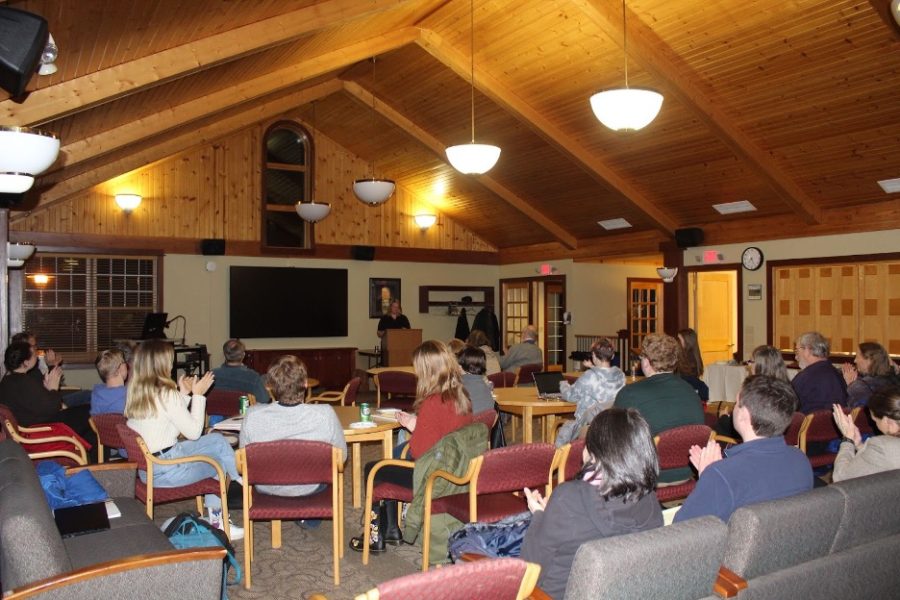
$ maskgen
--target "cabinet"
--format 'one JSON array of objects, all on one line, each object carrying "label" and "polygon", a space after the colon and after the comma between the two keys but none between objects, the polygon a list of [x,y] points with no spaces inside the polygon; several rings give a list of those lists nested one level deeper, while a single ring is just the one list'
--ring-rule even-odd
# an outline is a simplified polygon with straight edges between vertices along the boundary
[{"label": "cabinet", "polygon": [[289,349],[247,349],[244,361],[246,365],[261,374],[265,374],[272,361],[283,355],[287,354],[296,356],[304,362],[307,368],[308,376],[319,380],[321,386],[333,390],[341,390],[354,375],[356,364],[356,354],[357,348],[291,348]]}]

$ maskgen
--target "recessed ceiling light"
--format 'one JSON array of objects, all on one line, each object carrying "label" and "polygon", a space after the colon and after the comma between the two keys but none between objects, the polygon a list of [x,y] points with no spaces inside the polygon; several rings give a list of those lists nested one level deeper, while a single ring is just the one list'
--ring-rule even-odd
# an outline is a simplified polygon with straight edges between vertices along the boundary
[{"label": "recessed ceiling light", "polygon": [[607,220],[598,221],[598,225],[599,225],[606,230],[611,230],[629,228],[633,226],[625,219],[621,218]]},{"label": "recessed ceiling light", "polygon": [[756,211],[756,207],[750,202],[746,200],[727,203],[714,204],[713,208],[721,214],[731,214]]},{"label": "recessed ceiling light", "polygon": [[882,180],[877,182],[882,189],[887,193],[896,193],[900,192],[900,178],[896,178],[892,179]]}]

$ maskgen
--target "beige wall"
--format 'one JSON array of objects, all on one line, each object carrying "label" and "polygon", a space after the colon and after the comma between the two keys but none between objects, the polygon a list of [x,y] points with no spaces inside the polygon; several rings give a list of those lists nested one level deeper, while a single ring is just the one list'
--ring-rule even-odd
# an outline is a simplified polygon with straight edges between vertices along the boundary
[{"label": "beige wall", "polygon": [[[739,263],[742,251],[748,246],[756,246],[762,250],[766,262],[778,260],[900,252],[900,230],[889,230],[878,232],[838,235],[713,246],[692,248],[684,252],[684,264],[688,266],[700,264],[698,259],[704,250],[717,250],[724,255],[723,263]],[[739,291],[743,304],[744,337],[743,342],[744,355],[748,356],[754,347],[767,343],[767,309],[769,298],[766,283],[767,264],[758,271],[743,271],[743,289]],[[761,284],[763,288],[763,300],[747,300],[747,288],[748,284]]]}]

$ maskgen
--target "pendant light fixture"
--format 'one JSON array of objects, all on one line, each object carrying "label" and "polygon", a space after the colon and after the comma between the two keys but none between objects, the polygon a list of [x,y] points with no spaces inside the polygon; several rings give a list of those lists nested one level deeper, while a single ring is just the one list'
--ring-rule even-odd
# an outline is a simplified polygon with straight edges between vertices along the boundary
[{"label": "pendant light fixture", "polygon": [[[395,181],[386,179],[380,179],[376,177],[375,162],[374,157],[371,163],[371,177],[356,180],[353,185],[353,190],[358,199],[367,204],[372,205],[379,205],[387,201],[391,196],[395,189]],[[373,92],[372,97],[372,114],[371,118],[372,132],[373,137],[376,129],[375,119],[376,120],[375,94]],[[376,58],[372,56],[372,81],[374,90],[375,76],[375,66]]]},{"label": "pendant light fixture", "polygon": [[593,95],[590,99],[592,109],[597,119],[607,127],[615,131],[630,130],[637,130],[641,129],[653,121],[659,112],[663,99],[662,95],[653,90],[637,88],[629,88],[628,83],[628,62],[626,16],[625,0],[622,0],[623,18],[623,50],[625,58],[625,87],[603,91]]},{"label": "pendant light fixture", "polygon": [[[316,185],[314,169],[310,169],[309,172],[312,176],[312,198],[310,202],[298,202],[295,206],[296,211],[299,216],[306,221],[312,223],[316,223],[324,219],[330,212],[332,206],[328,203],[315,203]],[[316,131],[316,101],[312,102],[312,128]]]},{"label": "pendant light fixture", "polygon": [[60,147],[60,139],[53,134],[25,127],[3,126],[0,130],[0,193],[22,194],[33,186],[35,176],[47,170],[56,161]]},{"label": "pendant light fixture", "polygon": [[464,174],[482,174],[488,171],[497,163],[501,150],[498,146],[475,143],[475,120],[474,97],[475,86],[474,63],[474,0],[470,0],[471,18],[470,40],[471,44],[471,143],[447,147],[445,151],[449,161],[454,168]]}]

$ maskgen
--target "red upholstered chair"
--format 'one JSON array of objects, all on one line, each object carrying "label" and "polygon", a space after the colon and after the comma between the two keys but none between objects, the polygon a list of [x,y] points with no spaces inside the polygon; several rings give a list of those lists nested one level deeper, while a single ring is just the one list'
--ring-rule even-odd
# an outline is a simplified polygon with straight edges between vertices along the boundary
[{"label": "red upholstered chair", "polygon": [[206,409],[207,419],[212,415],[219,415],[227,418],[235,416],[240,413],[240,396],[248,396],[249,405],[255,405],[256,401],[254,394],[237,390],[218,390],[214,388],[207,393],[206,400]]},{"label": "red upholstered chair", "polygon": [[86,449],[90,446],[68,426],[62,423],[55,423],[43,424],[31,427],[24,427],[20,426],[12,410],[5,405],[0,404],[0,426],[10,438],[19,443],[33,460],[52,459],[66,466],[81,465],[86,465],[88,461]]},{"label": "red upholstered chair", "polygon": [[[218,463],[209,457],[199,455],[175,459],[163,459],[152,455],[140,435],[126,424],[118,424],[116,428],[128,454],[129,461],[137,464],[137,469],[146,471],[146,484],[139,477],[135,477],[135,497],[146,504],[146,513],[151,520],[154,514],[154,505],[196,497],[197,511],[203,515],[203,494],[215,494],[220,496],[222,504],[222,516],[226,534],[230,537],[230,531],[226,492],[228,483],[225,474]],[[217,471],[218,479],[208,478],[185,486],[169,487],[153,486],[154,466],[177,464],[189,462],[204,462],[209,464]]]},{"label": "red upholstered chair", "polygon": [[583,452],[585,445],[585,439],[578,439],[557,449],[558,457],[555,461],[557,485],[572,479],[580,471],[583,466]]},{"label": "red upholstered chair", "polygon": [[[714,435],[711,429],[705,425],[687,425],[664,431],[653,438],[657,448],[660,470],[690,467],[689,450],[694,445],[705,446]],[[667,502],[686,498],[696,486],[696,480],[692,479],[684,483],[668,486],[657,487],[656,492],[659,502]]]},{"label": "red upholstered chair", "polygon": [[515,385],[534,385],[533,373],[543,371],[543,364],[539,363],[533,364],[525,364],[517,369]]},{"label": "red upholstered chair", "polygon": [[[252,443],[236,452],[236,461],[243,480],[244,550],[244,582],[247,589],[251,588],[251,568],[254,542],[253,521],[262,520],[272,521],[272,547],[281,547],[281,519],[332,519],[332,527],[334,583],[340,585],[339,559],[343,556],[343,459],[340,449],[323,442],[299,440],[279,440],[270,442]],[[295,497],[271,495],[257,492],[254,485],[300,485],[304,484],[326,484],[325,490],[312,495]]]},{"label": "red upholstered chair", "polygon": [[497,411],[493,409],[488,409],[477,414],[473,415],[473,421],[484,423],[490,431],[497,421],[499,415]]},{"label": "red upholstered chair", "polygon": [[502,371],[491,375],[487,375],[487,379],[493,384],[494,388],[508,387],[512,387],[515,385],[516,377],[516,373]]},{"label": "red upholstered chair", "polygon": [[[505,517],[527,510],[527,500],[522,492],[523,488],[544,488],[544,495],[549,496],[551,492],[554,457],[557,449],[551,444],[534,443],[516,445],[490,450],[472,460],[466,473],[461,478],[439,469],[430,475],[426,483],[423,540],[430,540],[432,514],[447,513],[463,522],[495,522]],[[457,485],[469,485],[467,492],[432,499],[432,492],[436,478],[443,478]],[[422,571],[427,571],[429,564],[429,543],[424,543]]]},{"label": "red upholstered chair", "polygon": [[791,422],[784,434],[786,444],[792,446],[799,447],[799,441],[800,431],[806,416],[800,412],[794,412]]},{"label": "red upholstered chair", "polygon": [[864,406],[859,406],[852,409],[851,415],[853,416],[853,421],[859,430],[861,435],[865,435],[867,434],[872,435],[874,432],[868,409]]},{"label": "red upholstered chair", "polygon": [[535,588],[540,571],[539,565],[512,558],[502,558],[462,563],[423,573],[412,574],[383,582],[369,592],[357,596],[355,600],[407,600],[413,598],[426,598],[433,600],[477,599],[482,600],[524,600],[530,597]]},{"label": "red upholstered chair", "polygon": [[117,429],[118,424],[126,424],[126,419],[123,414],[113,413],[101,414],[91,416],[89,420],[90,425],[97,435],[98,443],[98,462],[103,464],[105,457],[104,447],[121,450],[125,447]]},{"label": "red upholstered chair", "polygon": [[815,469],[833,464],[837,453],[825,452],[810,455],[810,450],[815,451],[833,440],[842,437],[834,422],[832,409],[824,409],[807,414],[801,426],[799,436],[799,447],[808,457],[811,465]]},{"label": "red upholstered chair", "polygon": [[325,402],[328,403],[339,402],[341,406],[349,405],[355,406],[357,394],[362,380],[358,376],[350,380],[340,392],[336,391],[326,391],[318,395],[309,398],[308,402],[313,403]]},{"label": "red upholstered chair", "polygon": [[[395,500],[408,503],[413,502],[413,489],[387,482],[374,483],[375,478],[378,471],[387,466],[398,466],[412,470],[416,466],[413,461],[397,459],[385,459],[377,462],[370,471],[366,483],[366,498],[363,515],[365,520],[371,515],[374,504],[383,500]],[[368,565],[371,533],[369,526],[363,526],[363,556],[362,561],[363,565]],[[401,521],[398,514],[398,523]],[[398,503],[398,511],[400,510]]]},{"label": "red upholstered chair", "polygon": [[[415,374],[404,371],[384,371],[374,376],[377,393],[377,400],[376,404],[380,409],[382,401],[382,394],[386,395],[386,400],[394,400],[397,396],[410,399],[407,404],[411,404],[411,399],[414,399],[416,394],[417,378]],[[391,402],[391,404],[397,404],[397,402]]]}]

